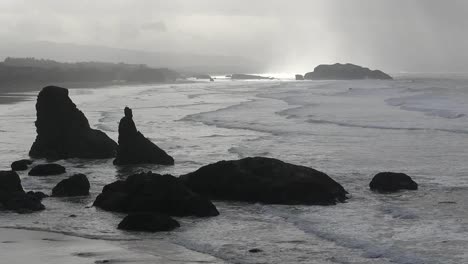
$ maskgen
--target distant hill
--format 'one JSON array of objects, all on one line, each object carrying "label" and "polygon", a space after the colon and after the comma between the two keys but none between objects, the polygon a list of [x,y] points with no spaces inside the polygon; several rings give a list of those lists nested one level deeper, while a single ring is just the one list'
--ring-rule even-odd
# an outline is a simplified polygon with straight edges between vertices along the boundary
[{"label": "distant hill", "polygon": [[159,68],[164,67],[170,68],[182,73],[192,74],[196,73],[227,74],[234,72],[263,72],[265,67],[253,59],[236,56],[194,54],[167,52],[153,52],[134,50],[122,49],[100,46],[70,44],[66,43],[43,42],[1,42],[0,43],[0,61],[9,56],[14,57],[25,57],[48,58],[52,60],[67,62],[92,61],[103,61],[113,63],[125,62],[132,64],[145,64],[151,67]]},{"label": "distant hill", "polygon": [[139,65],[133,64],[92,62],[63,63],[58,61],[30,58],[15,58],[7,57],[5,61],[0,63],[0,90],[20,90],[13,87],[22,88],[28,86],[37,86],[36,89],[41,89],[40,85],[45,85],[63,83],[85,83],[108,82],[133,82],[142,83],[171,82],[176,80],[180,76],[177,72],[164,68],[153,68],[140,64]]}]

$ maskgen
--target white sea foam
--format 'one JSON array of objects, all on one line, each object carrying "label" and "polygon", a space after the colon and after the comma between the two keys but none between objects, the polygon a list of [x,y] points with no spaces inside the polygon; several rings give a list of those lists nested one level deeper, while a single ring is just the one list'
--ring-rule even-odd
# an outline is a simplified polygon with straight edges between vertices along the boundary
[{"label": "white sea foam", "polygon": [[[173,243],[187,248],[183,260],[194,250],[215,257],[207,260],[234,263],[443,263],[457,264],[467,262],[465,249],[468,245],[467,170],[468,151],[466,105],[468,94],[463,88],[467,81],[439,80],[391,81],[276,81],[195,83],[128,87],[118,86],[99,89],[71,90],[69,95],[88,118],[91,126],[106,131],[111,138],[117,139],[118,122],[126,105],[133,108],[136,125],[142,133],[175,157],[175,166],[144,166],[140,168],[115,168],[111,159],[93,162],[75,159],[58,162],[67,167],[68,175],[79,172],[87,174],[91,183],[91,196],[87,198],[49,198],[44,200],[47,211],[24,216],[0,211],[1,226],[45,230],[92,238],[125,241],[144,252],[151,252],[155,240]],[[174,232],[157,234],[125,233],[114,228],[124,215],[100,211],[90,206],[105,184],[121,179],[138,170],[150,170],[160,173],[184,174],[209,163],[224,159],[235,159],[248,156],[268,156],[315,168],[325,172],[341,183],[352,195],[347,203],[330,207],[282,206],[217,202],[221,216],[207,219],[181,218],[182,227]],[[26,157],[35,135],[35,104],[31,101],[0,106],[2,169],[8,169],[10,161]],[[410,174],[419,184],[420,190],[390,195],[380,195],[369,191],[367,186],[373,175],[380,171],[400,171]],[[30,177],[20,172],[25,190],[39,190],[48,193],[62,177]],[[247,253],[250,248],[258,248],[264,251],[257,254]]]}]

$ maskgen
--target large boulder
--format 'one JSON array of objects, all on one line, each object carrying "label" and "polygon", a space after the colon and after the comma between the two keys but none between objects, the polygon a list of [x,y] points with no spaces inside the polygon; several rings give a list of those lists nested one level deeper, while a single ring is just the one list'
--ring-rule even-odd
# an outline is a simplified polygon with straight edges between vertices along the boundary
[{"label": "large boulder", "polygon": [[371,181],[369,185],[370,189],[374,191],[388,193],[406,189],[407,190],[418,190],[418,184],[414,181],[413,181],[411,177],[403,173],[387,172],[382,172],[375,175]]},{"label": "large boulder", "polygon": [[7,210],[11,210],[22,213],[27,212],[43,210],[46,208],[42,205],[41,201],[43,197],[41,197],[40,193],[33,193],[35,192],[26,193],[23,189],[19,175],[13,171],[0,171],[0,207]]},{"label": "large boulder", "polygon": [[379,70],[371,70],[367,68],[352,64],[341,64],[337,63],[332,65],[320,65],[315,68],[313,72],[306,73],[304,78],[310,80],[344,80],[367,79],[378,79],[389,80],[393,78],[385,73]]},{"label": "large boulder", "polygon": [[77,174],[61,181],[53,188],[52,192],[52,196],[55,197],[78,196],[84,196],[89,195],[90,184],[88,178],[83,174]]},{"label": "large boulder", "polygon": [[141,132],[137,131],[133,118],[132,110],[127,107],[123,110],[125,115],[121,120],[119,126],[119,133],[117,157],[114,161],[114,165],[144,164],[150,164],[173,165],[175,160],[163,150],[146,138]]},{"label": "large boulder", "polygon": [[42,176],[57,175],[62,174],[66,172],[66,169],[62,166],[58,164],[52,163],[48,164],[41,164],[37,165],[30,170],[28,174],[28,175],[33,176]]},{"label": "large boulder", "polygon": [[133,231],[159,232],[162,231],[170,231],[176,228],[180,227],[180,224],[175,220],[169,216],[164,214],[150,213],[134,213],[127,216],[119,223],[118,228],[119,229]]},{"label": "large boulder", "polygon": [[36,104],[37,118],[35,123],[37,134],[36,140],[33,144],[29,153],[31,157],[38,158],[63,159],[72,158],[108,158],[115,157],[117,144],[103,132],[99,130],[91,129],[87,119],[84,114],[80,111],[68,96],[68,90],[64,88],[53,86],[47,86],[39,93]]},{"label": "large boulder", "polygon": [[34,162],[32,160],[26,159],[21,159],[23,160],[14,161],[11,165],[11,169],[14,171],[20,171],[27,170],[29,165],[30,165]]},{"label": "large boulder", "polygon": [[304,80],[304,76],[299,74],[296,74],[295,76],[295,80]]},{"label": "large boulder", "polygon": [[345,189],[338,183],[324,173],[307,167],[286,163],[276,159],[260,157],[250,157],[239,160],[222,161],[212,164],[203,167],[194,172],[181,176],[180,179],[192,190],[211,199],[253,202],[259,202],[269,204],[294,204],[317,205],[331,205],[347,200]]},{"label": "large boulder", "polygon": [[105,186],[102,192],[95,200],[94,206],[110,211],[125,212],[153,212],[167,214],[173,216],[196,216],[200,217],[215,216],[219,214],[216,208],[210,201],[191,191],[175,177],[170,175],[160,175],[150,172],[131,175],[124,181],[117,181]]}]

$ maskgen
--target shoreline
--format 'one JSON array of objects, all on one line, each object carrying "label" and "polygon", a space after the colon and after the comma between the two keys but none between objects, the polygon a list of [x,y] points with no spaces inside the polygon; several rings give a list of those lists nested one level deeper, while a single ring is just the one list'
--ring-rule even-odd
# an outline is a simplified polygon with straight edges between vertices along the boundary
[{"label": "shoreline", "polygon": [[154,85],[175,84],[193,83],[193,81],[181,80],[182,81],[168,82],[156,82],[152,83],[130,82],[125,82],[121,83],[117,82],[81,82],[59,83],[54,83],[44,84],[40,83],[36,84],[23,84],[8,86],[8,88],[0,85],[0,105],[4,105],[13,104],[20,102],[27,101],[32,101],[31,96],[35,97],[37,94],[31,95],[26,93],[39,92],[43,87],[51,85],[60,86],[68,89],[95,88],[105,88],[115,86],[117,85],[122,86]]},{"label": "shoreline", "polygon": [[153,263],[224,263],[217,259],[212,256],[189,250],[180,246],[162,240],[114,241],[86,238],[48,231],[40,231],[24,229],[0,227],[0,254],[4,263],[15,264],[31,263],[40,264],[59,264],[112,263],[136,263],[140,264]]}]

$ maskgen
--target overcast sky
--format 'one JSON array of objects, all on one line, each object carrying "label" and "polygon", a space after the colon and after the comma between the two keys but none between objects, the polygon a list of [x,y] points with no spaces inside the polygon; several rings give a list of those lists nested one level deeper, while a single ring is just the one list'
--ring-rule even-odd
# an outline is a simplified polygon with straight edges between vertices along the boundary
[{"label": "overcast sky", "polygon": [[350,62],[394,72],[401,71],[468,71],[468,1],[459,0],[247,0],[53,0],[0,0],[0,41],[7,42],[49,41],[153,51],[166,51],[201,54],[240,55],[269,63],[271,70],[296,71],[305,71],[321,63]]}]

